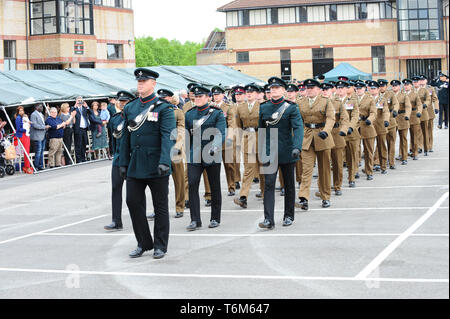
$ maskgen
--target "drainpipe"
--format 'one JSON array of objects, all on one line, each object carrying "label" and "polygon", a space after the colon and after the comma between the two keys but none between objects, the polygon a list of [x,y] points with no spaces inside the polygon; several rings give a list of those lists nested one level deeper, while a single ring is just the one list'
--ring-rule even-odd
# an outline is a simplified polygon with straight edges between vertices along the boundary
[{"label": "drainpipe", "polygon": [[28,26],[28,13],[29,1],[25,1],[25,8],[26,26],[26,58],[27,70],[29,70],[29,43]]}]

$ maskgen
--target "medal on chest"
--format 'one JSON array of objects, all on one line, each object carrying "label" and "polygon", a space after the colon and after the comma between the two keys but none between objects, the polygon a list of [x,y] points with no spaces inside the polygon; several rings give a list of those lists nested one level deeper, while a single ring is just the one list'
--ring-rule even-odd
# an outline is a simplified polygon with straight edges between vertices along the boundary
[{"label": "medal on chest", "polygon": [[352,104],[346,103],[345,106],[346,110],[353,110],[354,108],[354,104]]},{"label": "medal on chest", "polygon": [[149,112],[148,115],[147,120],[151,122],[158,122],[158,119],[159,113],[155,112]]}]

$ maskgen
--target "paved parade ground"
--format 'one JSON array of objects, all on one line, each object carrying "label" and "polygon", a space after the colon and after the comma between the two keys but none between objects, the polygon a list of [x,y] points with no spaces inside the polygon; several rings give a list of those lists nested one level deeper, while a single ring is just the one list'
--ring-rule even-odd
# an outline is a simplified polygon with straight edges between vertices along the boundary
[{"label": "paved parade ground", "polygon": [[[311,196],[309,212],[298,211],[293,227],[282,227],[283,197],[276,193],[276,227],[273,231],[261,230],[257,225],[263,218],[263,203],[255,198],[259,185],[253,185],[247,211],[237,207],[227,193],[225,174],[222,169],[223,208],[221,227],[212,230],[207,228],[210,210],[202,205],[203,228],[192,233],[185,230],[190,221],[188,209],[184,218],[175,219],[173,181],[170,182],[171,231],[167,256],[156,261],[148,251],[142,258],[131,259],[127,256],[136,246],[128,211],[124,202],[124,228],[123,232],[107,233],[102,228],[111,221],[110,182],[110,161],[101,162],[29,176],[19,175],[0,179],[0,298],[277,298],[449,298],[449,130],[435,130],[435,152],[426,158],[422,154],[419,161],[410,161],[406,167],[397,162],[397,171],[389,170],[388,175],[374,174],[374,181],[367,181],[362,173],[355,189],[348,189],[345,176],[343,197],[332,196],[330,209],[322,209],[320,200]],[[147,207],[153,207],[149,198]]]}]

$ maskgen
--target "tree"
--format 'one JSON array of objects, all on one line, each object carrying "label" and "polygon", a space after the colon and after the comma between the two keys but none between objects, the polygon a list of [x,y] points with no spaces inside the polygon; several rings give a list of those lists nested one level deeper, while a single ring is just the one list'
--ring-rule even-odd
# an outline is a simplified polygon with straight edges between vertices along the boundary
[{"label": "tree", "polygon": [[135,38],[136,66],[139,67],[143,67],[163,65],[196,65],[196,55],[204,46],[204,44],[186,41],[183,45],[179,40],[169,40],[165,38],[154,39],[150,37]]}]

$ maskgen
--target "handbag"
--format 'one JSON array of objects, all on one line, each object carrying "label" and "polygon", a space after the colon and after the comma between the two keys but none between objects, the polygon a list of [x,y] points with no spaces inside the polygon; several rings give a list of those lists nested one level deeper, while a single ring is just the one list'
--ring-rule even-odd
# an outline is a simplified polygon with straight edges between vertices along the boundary
[{"label": "handbag", "polygon": [[16,151],[14,145],[11,145],[5,149],[5,156],[4,156],[6,160],[14,160],[16,157],[17,156]]}]

